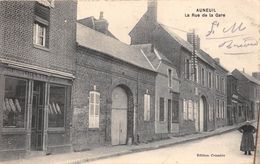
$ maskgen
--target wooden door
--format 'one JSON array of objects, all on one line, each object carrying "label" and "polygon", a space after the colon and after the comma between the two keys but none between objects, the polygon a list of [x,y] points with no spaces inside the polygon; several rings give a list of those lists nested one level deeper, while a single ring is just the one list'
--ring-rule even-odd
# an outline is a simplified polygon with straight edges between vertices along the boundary
[{"label": "wooden door", "polygon": [[120,87],[117,87],[113,90],[112,95],[112,106],[111,125],[111,141],[112,145],[126,144],[127,134],[127,104],[128,100],[126,92]]}]

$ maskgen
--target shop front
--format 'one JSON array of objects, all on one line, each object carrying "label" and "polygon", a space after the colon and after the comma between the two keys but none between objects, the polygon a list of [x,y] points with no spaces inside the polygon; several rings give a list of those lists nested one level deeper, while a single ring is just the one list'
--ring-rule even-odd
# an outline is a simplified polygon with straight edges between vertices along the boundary
[{"label": "shop front", "polygon": [[0,159],[11,158],[19,158],[27,155],[38,154],[48,154],[67,151],[71,150],[70,138],[71,112],[71,90],[73,75],[68,73],[37,67],[30,65],[2,60],[0,68],[0,97],[1,101],[0,120],[0,144]]}]

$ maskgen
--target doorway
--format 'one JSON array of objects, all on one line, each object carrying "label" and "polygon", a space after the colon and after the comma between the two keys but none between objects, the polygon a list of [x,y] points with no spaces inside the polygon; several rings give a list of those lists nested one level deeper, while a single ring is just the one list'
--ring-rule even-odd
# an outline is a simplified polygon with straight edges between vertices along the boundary
[{"label": "doorway", "polygon": [[42,151],[43,149],[43,142],[44,118],[44,94],[45,96],[44,89],[44,82],[36,81],[34,81],[33,88],[32,99],[33,97],[32,104],[32,112],[31,131],[31,150],[34,151]]},{"label": "doorway", "polygon": [[202,132],[206,130],[205,122],[206,110],[207,106],[206,99],[203,95],[200,99],[200,103],[199,116],[199,131]]},{"label": "doorway", "polygon": [[112,107],[111,126],[111,141],[112,145],[119,145],[126,144],[127,136],[127,121],[128,101],[128,97],[126,91],[121,87],[116,87],[112,92]]}]

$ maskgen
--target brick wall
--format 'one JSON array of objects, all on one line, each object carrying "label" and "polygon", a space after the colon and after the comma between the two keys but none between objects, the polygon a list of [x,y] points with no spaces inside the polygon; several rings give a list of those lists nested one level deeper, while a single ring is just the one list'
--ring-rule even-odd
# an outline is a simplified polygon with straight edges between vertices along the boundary
[{"label": "brick wall", "polygon": [[[154,132],[154,107],[155,85],[155,73],[141,69],[116,59],[113,59],[103,54],[90,50],[79,47],[77,55],[77,72],[76,74],[78,78],[74,81],[73,105],[74,109],[73,126],[73,146],[75,151],[78,151],[102,145],[111,145],[111,111],[112,99],[111,97],[113,89],[119,85],[125,89],[130,99],[131,111],[128,115],[132,115],[133,110],[136,110],[135,124],[137,125],[135,131],[134,140],[137,141],[137,135],[140,142],[144,142],[152,139]],[[97,91],[100,92],[101,97],[100,114],[100,127],[97,129],[88,129],[88,119],[89,101],[88,103],[89,91],[93,90],[93,85],[96,85]],[[151,117],[150,121],[143,121],[144,106],[143,99],[147,89],[151,97]],[[129,124],[135,123],[133,122]]]},{"label": "brick wall", "polygon": [[49,47],[48,49],[42,49],[34,48],[33,41],[33,33],[34,13],[34,9],[35,1],[0,1],[0,10],[3,11],[0,17],[1,25],[1,34],[0,45],[1,43],[0,57],[18,61],[44,67],[58,70],[73,73],[74,67],[74,57],[75,49],[76,41],[75,43],[76,35],[76,21],[77,5],[76,1],[55,1],[55,7],[50,9],[50,21],[49,26],[50,30]]}]

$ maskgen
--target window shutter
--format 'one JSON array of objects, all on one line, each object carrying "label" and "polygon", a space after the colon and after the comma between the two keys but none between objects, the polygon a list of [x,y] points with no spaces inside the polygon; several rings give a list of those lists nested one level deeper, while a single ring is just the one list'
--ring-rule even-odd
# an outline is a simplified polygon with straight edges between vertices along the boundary
[{"label": "window shutter", "polygon": [[91,91],[90,93],[89,100],[89,128],[97,128],[99,127],[99,123],[100,107],[100,93],[99,93],[95,91]]},{"label": "window shutter", "polygon": [[150,95],[147,95],[147,120],[150,120]]}]

